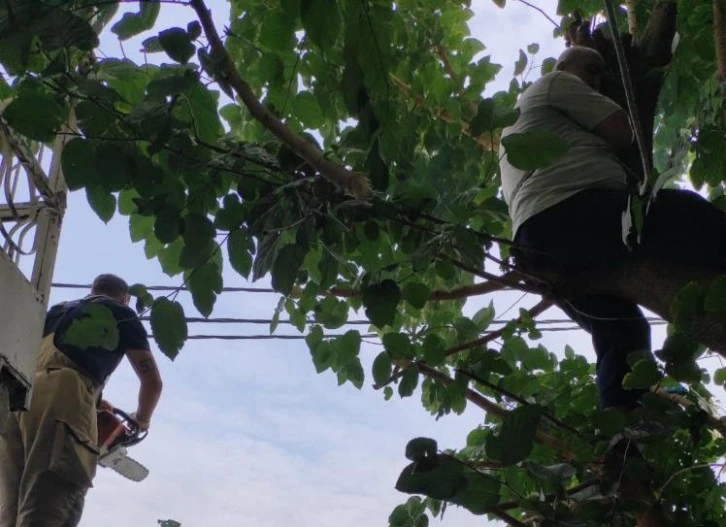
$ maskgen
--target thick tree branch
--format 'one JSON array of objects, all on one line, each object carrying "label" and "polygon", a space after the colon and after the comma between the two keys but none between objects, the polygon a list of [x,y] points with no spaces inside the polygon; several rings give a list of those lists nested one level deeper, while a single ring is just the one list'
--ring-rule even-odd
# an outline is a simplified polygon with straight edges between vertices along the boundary
[{"label": "thick tree branch", "polygon": [[641,57],[644,72],[656,68],[664,67],[669,64],[672,58],[672,43],[676,33],[677,11],[677,2],[673,0],[663,0],[654,6],[645,29],[637,42]]},{"label": "thick tree branch", "polygon": [[726,82],[726,0],[713,0],[713,31],[716,57],[717,73],[719,81]]},{"label": "thick tree branch", "polygon": [[[638,258],[613,267],[598,268],[576,275],[564,275],[559,269],[528,269],[528,271],[552,283],[559,297],[566,298],[586,294],[607,294],[630,300],[648,309],[665,320],[672,322],[671,305],[677,293],[690,282],[695,281],[707,288],[718,275],[724,274],[723,270]],[[726,357],[726,319],[703,312],[691,329],[691,335],[712,350]]]},{"label": "thick tree branch", "polygon": [[196,12],[212,50],[212,55],[219,63],[221,72],[256,120],[277,137],[288,147],[312,166],[325,178],[334,184],[344,193],[357,197],[367,197],[371,191],[369,180],[364,173],[352,171],[327,159],[322,151],[308,141],[293,132],[278,118],[263,105],[254,94],[250,86],[244,81],[227,51],[213,22],[210,11],[205,4],[204,0],[191,0],[190,4]]},{"label": "thick tree branch", "polygon": [[624,3],[626,4],[627,12],[628,30],[631,35],[635,38],[637,38],[637,32],[638,22],[637,15],[635,10],[636,0],[628,0]]}]

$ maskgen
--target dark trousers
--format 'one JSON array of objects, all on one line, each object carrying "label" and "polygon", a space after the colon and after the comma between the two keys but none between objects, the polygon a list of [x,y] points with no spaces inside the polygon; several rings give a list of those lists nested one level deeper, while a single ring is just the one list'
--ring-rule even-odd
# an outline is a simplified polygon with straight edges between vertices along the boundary
[{"label": "dark trousers", "polygon": [[[693,191],[661,189],[646,216],[641,236],[641,244],[630,253],[622,242],[621,215],[627,206],[628,191],[594,189],[583,191],[527,220],[518,230],[513,251],[518,261],[534,267],[540,264],[561,266],[565,271],[578,272],[594,266],[613,265],[638,256],[685,264],[711,267],[726,272],[726,214]],[[597,358],[597,380],[601,406],[635,406],[642,392],[624,390],[622,379],[628,371],[627,356],[634,351],[650,351],[650,328],[638,305],[618,297],[605,295],[585,295],[562,300],[558,304],[578,325],[591,334]]]}]

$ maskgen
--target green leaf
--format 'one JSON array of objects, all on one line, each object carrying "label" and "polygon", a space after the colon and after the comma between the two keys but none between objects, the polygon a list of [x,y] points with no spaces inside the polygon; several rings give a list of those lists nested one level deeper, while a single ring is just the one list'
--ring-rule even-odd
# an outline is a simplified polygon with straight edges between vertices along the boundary
[{"label": "green leaf", "polygon": [[327,251],[324,249],[322,257],[318,265],[318,269],[320,273],[320,288],[328,288],[333,286],[338,278],[339,270],[339,263],[337,259]]},{"label": "green leaf", "polygon": [[182,236],[184,241],[184,247],[182,251],[180,263],[184,267],[188,269],[192,269],[202,265],[210,258],[212,252],[216,250],[216,246],[214,242],[216,231],[211,221],[205,215],[194,213],[187,215],[184,219],[184,228]]},{"label": "green leaf", "polygon": [[252,256],[250,248],[252,242],[246,231],[238,229],[231,232],[227,241],[227,245],[229,261],[233,269],[243,277],[248,278],[252,268]]},{"label": "green leaf", "polygon": [[394,358],[413,358],[414,355],[408,334],[392,332],[390,333],[386,333],[382,338],[382,342],[386,351]]},{"label": "green leaf", "polygon": [[187,283],[191,292],[194,305],[203,316],[208,317],[212,312],[218,294],[222,292],[223,282],[221,270],[216,262],[210,260],[189,272]]},{"label": "green leaf", "polygon": [[490,301],[489,305],[483,308],[476,312],[472,318],[472,320],[476,326],[478,331],[482,332],[486,330],[493,320],[495,315],[495,311],[494,306],[492,301]]},{"label": "green leaf", "polygon": [[68,329],[63,336],[63,343],[80,349],[97,348],[113,351],[118,347],[120,338],[117,321],[111,309],[106,306],[99,304],[89,303],[82,307],[82,316],[72,321]]},{"label": "green leaf", "polygon": [[422,345],[422,349],[424,360],[426,363],[432,366],[437,366],[444,363],[446,356],[446,346],[444,341],[435,334],[429,333],[424,339]]},{"label": "green leaf", "polygon": [[726,276],[720,275],[710,283],[704,303],[704,307],[707,312],[721,314],[726,313]]},{"label": "green leaf", "polygon": [[487,474],[483,474],[468,468],[463,471],[466,482],[464,486],[456,491],[449,501],[465,508],[474,514],[480,515],[491,511],[491,507],[495,505],[499,502],[499,495],[501,484],[499,480]]},{"label": "green leaf", "polygon": [[405,451],[405,457],[412,461],[420,461],[429,458],[436,457],[438,448],[436,441],[432,439],[423,437],[419,437],[411,440],[407,443]]},{"label": "green leaf", "polygon": [[598,432],[606,437],[612,437],[621,432],[627,425],[627,416],[620,409],[614,408],[606,408],[597,412],[594,416],[594,422],[597,427]]},{"label": "green leaf", "polygon": [[294,39],[295,21],[284,13],[280,12],[272,12],[266,14],[262,20],[260,25],[259,42],[262,47],[281,54],[290,51],[294,45]]},{"label": "green leaf", "polygon": [[536,405],[524,405],[509,412],[504,418],[502,425],[497,434],[490,435],[486,443],[486,451],[487,455],[502,462],[506,465],[513,465],[527,458],[532,450],[534,437],[541,417],[545,411],[543,407]]},{"label": "green leaf", "polygon": [[648,389],[661,380],[662,376],[655,361],[651,359],[641,359],[633,366],[631,371],[625,377],[623,381],[623,386],[627,389]]},{"label": "green leaf", "polygon": [[527,46],[527,52],[533,55],[538,53],[540,47],[538,43],[532,43]]},{"label": "green leaf", "polygon": [[187,338],[187,324],[183,307],[179,302],[173,301],[165,297],[160,297],[154,303],[151,310],[150,319],[150,323],[154,338],[161,351],[170,359],[174,360],[183,346]]},{"label": "green leaf", "polygon": [[96,174],[94,178],[98,186],[110,192],[117,192],[127,187],[130,180],[129,174],[134,170],[133,162],[118,145],[114,145],[109,142],[101,142],[95,149],[95,165],[86,169],[90,172],[95,168]]},{"label": "green leaf", "polygon": [[424,284],[416,282],[412,282],[405,285],[402,291],[403,298],[412,306],[418,309],[422,309],[426,304],[430,295],[430,289]]},{"label": "green leaf", "polygon": [[208,143],[214,144],[224,132],[217,110],[218,106],[218,93],[207,89],[197,81],[194,85],[187,89],[184,95],[189,104],[189,109],[194,120],[195,131],[201,140]]},{"label": "green leaf", "polygon": [[726,385],[726,368],[717,368],[713,374],[713,382],[717,385],[722,386]]},{"label": "green leaf", "polygon": [[142,51],[145,53],[152,53],[163,52],[164,50],[161,44],[159,37],[158,36],[153,36],[146,39],[142,42]]},{"label": "green leaf", "polygon": [[365,312],[370,321],[376,326],[381,328],[392,324],[397,312],[398,304],[401,298],[401,292],[397,284],[393,280],[387,279],[382,282],[370,285],[363,290],[362,295],[362,301],[365,308]]},{"label": "green leaf", "polygon": [[193,86],[198,82],[198,74],[190,69],[184,69],[180,71],[176,69],[174,72],[152,80],[146,87],[147,95],[155,97],[163,97],[169,95],[177,95],[187,90]]},{"label": "green leaf", "polygon": [[514,75],[517,76],[523,74],[525,70],[528,63],[528,58],[524,51],[520,49],[519,52],[519,58],[515,64]]},{"label": "green leaf", "polygon": [[527,132],[512,134],[503,138],[501,142],[505,149],[508,161],[514,167],[528,171],[548,167],[568,152],[570,147],[566,141],[556,134],[543,130],[532,130]]},{"label": "green leaf", "polygon": [[333,47],[340,33],[341,27],[341,17],[337,0],[301,0],[300,7],[301,21],[306,34],[312,42],[325,51]]},{"label": "green leaf", "polygon": [[303,247],[296,243],[285,245],[279,250],[271,271],[273,289],[287,296],[290,295],[307,252]]},{"label": "green leaf", "polygon": [[188,23],[187,27],[187,31],[191,39],[195,40],[201,36],[202,32],[202,27],[199,21],[195,20]]},{"label": "green leaf", "polygon": [[670,363],[680,363],[689,362],[695,360],[701,352],[703,348],[694,338],[687,334],[679,331],[676,331],[669,335],[666,339],[661,350],[656,354],[663,360]]},{"label": "green leaf", "polygon": [[412,395],[418,385],[419,375],[418,367],[412,365],[406,369],[402,376],[398,385],[398,392],[401,397],[407,397]]},{"label": "green leaf", "polygon": [[506,0],[493,0],[493,1],[498,7],[503,9],[506,5]]},{"label": "green leaf", "polygon": [[62,152],[61,160],[64,178],[67,185],[70,190],[76,190],[90,185],[96,180],[95,157],[95,149],[93,143],[88,140],[80,138],[75,138],[68,142]]},{"label": "green leaf", "polygon": [[542,75],[552,72],[556,63],[556,59],[552,58],[553,57],[548,57],[542,61],[541,70]]},{"label": "green leaf", "polygon": [[306,128],[317,129],[323,125],[324,121],[324,117],[320,105],[314,95],[308,91],[301,91],[296,96],[293,105],[293,113],[302,123]]},{"label": "green leaf", "polygon": [[395,486],[396,490],[411,494],[422,494],[437,500],[448,500],[467,485],[467,479],[465,475],[466,465],[448,455],[441,455],[434,459],[426,459],[422,461],[412,463],[403,470]]},{"label": "green leaf", "polygon": [[93,210],[104,223],[108,223],[112,218],[116,210],[116,200],[115,196],[103,188],[96,186],[86,187],[86,194],[88,202]]},{"label": "green leaf", "polygon": [[384,389],[384,400],[386,400],[387,401],[391,399],[393,395],[393,390],[390,386],[386,386]]},{"label": "green leaf", "polygon": [[315,368],[317,373],[321,373],[331,366],[333,355],[333,350],[329,341],[323,339],[324,337],[323,332],[321,327],[316,325],[311,330],[305,338],[307,344],[311,354]]},{"label": "green leaf", "polygon": [[110,30],[117,35],[120,40],[126,40],[147,30],[151,29],[155,25],[160,9],[160,2],[155,0],[145,0],[139,2],[140,8],[139,13],[125,13],[119,22],[117,22]]},{"label": "green leaf", "polygon": [[315,318],[316,322],[323,324],[327,329],[336,329],[344,325],[348,317],[348,306],[346,302],[337,299],[332,296],[326,296],[323,300],[316,305],[314,309]]},{"label": "green leaf", "polygon": [[689,283],[680,290],[679,290],[674,299],[671,306],[671,312],[673,319],[673,324],[677,329],[687,331],[695,321],[698,316],[701,312],[704,305],[705,293],[703,286],[694,281]]},{"label": "green leaf", "polygon": [[177,27],[164,30],[159,33],[159,43],[163,49],[171,59],[182,64],[186,64],[195,53],[196,49],[188,33],[184,29]]},{"label": "green leaf", "polygon": [[59,130],[67,115],[67,109],[58,104],[54,98],[48,94],[39,86],[27,82],[22,84],[17,95],[4,110],[2,114],[9,125],[18,133],[36,141],[49,142],[53,140],[57,131]]},{"label": "green leaf", "polygon": [[372,373],[375,384],[380,386],[388,382],[391,375],[392,363],[391,356],[386,351],[382,351],[374,360],[372,366]]},{"label": "green leaf", "polygon": [[174,207],[166,205],[155,214],[154,223],[154,234],[162,243],[166,244],[174,242],[180,236],[181,228],[183,224],[180,212]]},{"label": "green leaf", "polygon": [[337,372],[339,385],[348,380],[357,388],[361,390],[364,383],[364,371],[360,359],[356,358],[349,362]]},{"label": "green leaf", "polygon": [[452,262],[448,260],[438,260],[435,265],[435,269],[438,276],[446,280],[452,279],[455,275],[456,270]]}]

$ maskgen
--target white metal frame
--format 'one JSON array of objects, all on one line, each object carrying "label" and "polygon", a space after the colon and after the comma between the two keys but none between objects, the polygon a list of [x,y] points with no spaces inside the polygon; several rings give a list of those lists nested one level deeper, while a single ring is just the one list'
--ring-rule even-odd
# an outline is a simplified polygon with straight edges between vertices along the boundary
[{"label": "white metal frame", "polygon": [[43,156],[49,149],[43,145],[33,144],[16,136],[0,115],[0,144],[2,148],[0,162],[0,409],[20,410],[26,408],[31,394],[36,358],[39,348],[55,264],[62,221],[66,206],[66,188],[61,169],[61,155],[69,136],[66,132],[57,135],[53,145],[47,175],[43,167]]}]

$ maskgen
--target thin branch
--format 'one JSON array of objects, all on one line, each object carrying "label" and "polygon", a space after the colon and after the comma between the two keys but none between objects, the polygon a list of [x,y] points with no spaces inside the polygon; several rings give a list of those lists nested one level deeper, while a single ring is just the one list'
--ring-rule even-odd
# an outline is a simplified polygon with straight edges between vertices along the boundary
[{"label": "thin branch", "polygon": [[653,390],[658,396],[680,405],[686,408],[691,409],[695,407],[698,412],[703,414],[706,418],[708,425],[712,428],[716,430],[724,436],[726,436],[726,421],[718,418],[712,415],[708,412],[700,408],[693,402],[685,397],[678,394],[668,392],[660,388]]},{"label": "thin branch", "polygon": [[435,51],[442,63],[445,71],[450,77],[454,83],[456,87],[455,93],[459,94],[460,90],[461,84],[459,77],[454,70],[448,57],[446,49],[443,45],[439,44],[440,45],[435,46]]},{"label": "thin branch", "polygon": [[211,13],[203,0],[191,0],[191,6],[196,12],[212,50],[212,54],[220,65],[221,72],[225,79],[229,83],[253,116],[269,131],[280,139],[285,145],[315,168],[323,177],[334,184],[345,193],[357,197],[365,197],[371,194],[370,182],[365,174],[361,172],[354,172],[327,159],[322,151],[310,142],[293,132],[278,118],[263,105],[254,94],[250,86],[244,81],[224,46],[212,18]]},{"label": "thin branch", "polygon": [[[448,349],[446,352],[447,357],[466,350],[485,345],[501,337],[506,330],[507,326],[505,326],[484,336],[477,339],[454,346]],[[530,309],[528,311],[531,317],[533,318],[544,312],[555,303],[547,298],[543,299]],[[515,320],[521,323],[521,316]]]},{"label": "thin branch", "polygon": [[534,285],[522,283],[513,278],[522,274],[518,271],[514,271],[501,276],[497,276],[488,272],[474,268],[452,257],[447,258],[458,268],[480,278],[500,284],[503,289],[510,288],[541,295],[545,293],[541,288]]},{"label": "thin branch", "polygon": [[540,13],[557,28],[559,28],[559,24],[539,6],[533,4],[526,0],[517,0],[521,3],[539,12]]},{"label": "thin branch", "polygon": [[[489,281],[461,287],[449,290],[436,290],[431,292],[428,301],[440,301],[461,299],[490,293],[502,290],[508,287],[501,283],[502,280],[508,282],[515,273],[507,273],[496,281]],[[333,287],[328,291],[331,295],[342,298],[355,298],[362,294],[360,290],[356,289],[341,287]]]},{"label": "thin branch", "polygon": [[704,468],[710,468],[717,467],[722,468],[725,466],[724,463],[705,463],[683,468],[673,473],[657,493],[658,496],[661,496],[666,487],[670,484],[673,479],[682,474],[690,471],[699,469]]},{"label": "thin branch", "polygon": [[[509,412],[509,411],[491,401],[476,391],[471,389],[467,389],[466,398],[472,403],[486,412],[503,419]],[[541,431],[535,432],[535,440],[539,443],[550,447],[557,451],[566,459],[574,457],[566,444],[560,440]],[[447,385],[453,384],[455,381],[449,376],[423,363],[416,363],[415,365],[423,375],[429,377]]]},{"label": "thin branch", "polygon": [[[474,381],[524,406],[531,404],[523,398],[495,384],[485,380],[470,372],[457,368],[456,371],[464,375]],[[570,433],[582,437],[581,432],[546,412],[543,416],[556,425]]]}]

